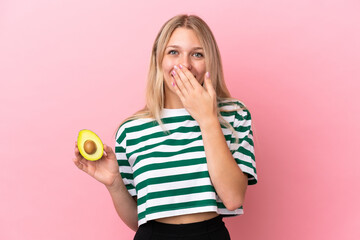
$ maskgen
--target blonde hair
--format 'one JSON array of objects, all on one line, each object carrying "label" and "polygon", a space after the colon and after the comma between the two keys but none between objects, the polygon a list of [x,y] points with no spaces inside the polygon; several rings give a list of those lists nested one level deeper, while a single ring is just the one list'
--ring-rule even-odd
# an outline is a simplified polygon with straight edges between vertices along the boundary
[{"label": "blonde hair", "polygon": [[[199,17],[195,15],[177,15],[169,20],[163,25],[158,34],[153,45],[152,50],[146,90],[146,104],[144,108],[138,111],[124,121],[141,118],[154,118],[162,128],[163,125],[160,114],[162,109],[164,106],[164,77],[161,65],[165,53],[165,49],[169,41],[172,34],[176,29],[181,27],[193,30],[196,34],[204,50],[206,66],[207,71],[210,73],[210,77],[217,96],[217,102],[227,99],[234,100],[231,96],[225,84],[221,59],[220,53],[214,37],[208,25]],[[219,111],[225,111],[218,107],[218,116],[220,123],[224,125],[234,133],[236,133],[232,126],[222,118]],[[237,107],[244,109],[246,108],[237,105]]]}]

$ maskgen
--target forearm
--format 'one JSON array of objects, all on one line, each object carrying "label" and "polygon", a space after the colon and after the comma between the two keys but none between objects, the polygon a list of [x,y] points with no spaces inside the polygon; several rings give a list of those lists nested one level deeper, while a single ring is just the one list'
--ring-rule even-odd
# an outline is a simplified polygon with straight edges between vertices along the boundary
[{"label": "forearm", "polygon": [[207,119],[207,121],[200,124],[208,167],[211,180],[217,193],[228,210],[234,210],[240,207],[243,203],[248,181],[247,175],[243,173],[238,166],[229,149],[217,118]]},{"label": "forearm", "polygon": [[119,176],[112,185],[113,186],[106,186],[110,194],[115,208],[119,216],[126,225],[130,228],[135,231],[137,231],[138,227],[137,208],[137,203],[129,193],[126,188],[120,176]]}]

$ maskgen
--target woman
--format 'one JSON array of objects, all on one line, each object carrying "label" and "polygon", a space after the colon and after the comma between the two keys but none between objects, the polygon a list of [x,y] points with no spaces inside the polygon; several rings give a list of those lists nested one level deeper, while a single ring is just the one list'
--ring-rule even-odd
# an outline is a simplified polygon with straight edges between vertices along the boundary
[{"label": "woman", "polygon": [[81,157],[76,146],[74,163],[81,169],[105,185],[111,196],[118,215],[130,228],[137,232],[134,239],[188,239],[231,239],[222,217],[243,214],[242,206],[248,184],[255,184],[257,181],[250,113],[241,102],[231,97],[225,85],[219,51],[211,30],[203,20],[193,15],[178,15],[166,22],[157,36],[153,46],[147,87],[146,106],[121,124],[116,135],[115,154],[109,146],[104,146],[105,153],[103,158],[95,162],[90,162]]}]

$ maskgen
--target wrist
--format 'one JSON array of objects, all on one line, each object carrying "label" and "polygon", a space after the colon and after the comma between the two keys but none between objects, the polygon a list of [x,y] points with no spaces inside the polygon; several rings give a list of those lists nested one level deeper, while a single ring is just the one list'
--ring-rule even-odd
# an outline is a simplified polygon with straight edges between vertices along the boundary
[{"label": "wrist", "polygon": [[125,189],[125,186],[121,177],[120,173],[116,175],[112,183],[110,184],[104,184],[109,192],[119,191],[123,186]]},{"label": "wrist", "polygon": [[217,116],[211,116],[213,117],[208,117],[199,122],[199,127],[200,125],[201,130],[207,129],[211,129],[215,127],[220,126],[219,120],[218,120]]}]

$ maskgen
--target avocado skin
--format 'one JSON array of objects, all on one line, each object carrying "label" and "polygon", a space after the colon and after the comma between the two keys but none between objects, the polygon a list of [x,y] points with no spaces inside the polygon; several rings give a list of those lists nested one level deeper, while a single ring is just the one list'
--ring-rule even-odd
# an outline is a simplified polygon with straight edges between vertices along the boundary
[{"label": "avocado skin", "polygon": [[[78,136],[77,143],[80,154],[86,159],[90,161],[95,161],[100,159],[103,155],[104,148],[101,140],[93,131],[86,129],[82,129],[84,130],[80,130]],[[90,140],[95,142],[96,146],[96,151],[92,154],[87,154],[84,148],[84,143],[88,140]]]}]

